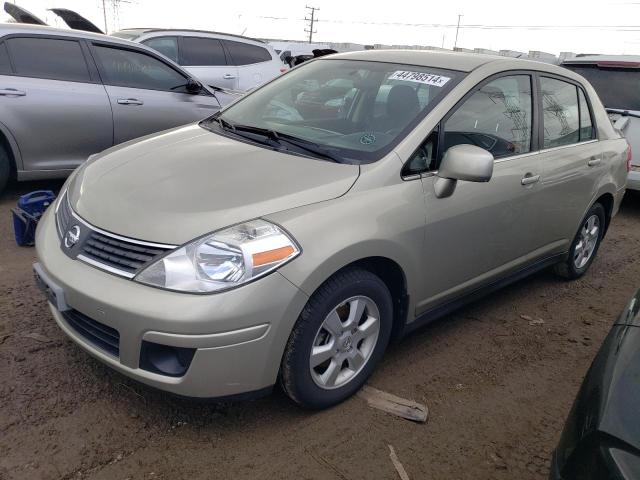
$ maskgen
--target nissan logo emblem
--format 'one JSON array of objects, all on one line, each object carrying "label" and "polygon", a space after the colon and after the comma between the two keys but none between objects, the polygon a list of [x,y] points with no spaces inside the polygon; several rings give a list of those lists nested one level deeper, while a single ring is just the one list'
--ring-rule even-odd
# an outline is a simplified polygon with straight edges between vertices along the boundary
[{"label": "nissan logo emblem", "polygon": [[65,247],[69,249],[73,247],[78,241],[80,237],[80,228],[78,225],[74,225],[67,231],[64,237],[64,243]]}]

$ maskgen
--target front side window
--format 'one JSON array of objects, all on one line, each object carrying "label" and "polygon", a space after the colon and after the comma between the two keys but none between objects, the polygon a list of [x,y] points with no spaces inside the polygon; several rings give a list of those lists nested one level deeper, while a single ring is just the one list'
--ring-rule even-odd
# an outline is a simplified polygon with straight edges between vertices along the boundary
[{"label": "front side window", "polygon": [[233,65],[245,65],[258,63],[272,60],[271,55],[267,49],[262,47],[241,42],[232,41],[228,40],[224,40],[225,45],[230,54]]},{"label": "front side window", "polygon": [[157,37],[141,42],[145,45],[159,52],[168,58],[172,60],[177,63],[178,61],[178,43],[176,37]]},{"label": "front side window", "polygon": [[583,90],[580,87],[578,90],[580,109],[580,141],[590,140],[595,138],[595,132],[593,127],[593,123],[591,115],[587,101]]},{"label": "front side window", "polygon": [[163,62],[147,54],[130,50],[100,46],[96,46],[95,50],[100,64],[104,83],[108,85],[145,89],[178,92],[186,92],[186,78]]},{"label": "front side window", "polygon": [[81,82],[90,82],[89,71],[80,45],[77,41],[45,38],[12,38],[7,41],[16,75],[57,80]]},{"label": "front side window", "polygon": [[10,63],[8,54],[5,43],[0,43],[0,74],[8,74],[12,73],[12,69]]},{"label": "front side window", "polygon": [[288,135],[319,145],[350,163],[369,163],[380,159],[405,137],[464,76],[461,72],[430,67],[354,60],[324,59],[308,62],[244,97],[202,125],[215,131],[220,129],[218,117],[229,125],[243,125]]},{"label": "front side window", "polygon": [[501,77],[486,84],[474,93],[449,117],[444,126],[444,141],[443,152],[454,145],[465,144],[475,145],[489,151],[497,159],[531,151],[532,110],[531,77],[527,74]]},{"label": "front side window", "polygon": [[185,37],[182,39],[181,60],[181,64],[189,66],[218,66],[227,65],[225,54],[220,40],[211,38]]},{"label": "front side window", "polygon": [[551,148],[580,142],[579,125],[579,116],[577,88],[574,84],[548,77],[540,77],[543,113],[543,128],[544,148]]}]

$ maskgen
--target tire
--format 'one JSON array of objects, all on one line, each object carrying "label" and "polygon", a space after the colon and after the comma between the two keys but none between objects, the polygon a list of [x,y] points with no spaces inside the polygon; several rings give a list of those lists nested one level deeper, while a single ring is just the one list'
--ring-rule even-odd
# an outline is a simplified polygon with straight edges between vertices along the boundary
[{"label": "tire", "polygon": [[9,156],[4,148],[0,143],[0,194],[3,192],[7,185],[11,175],[11,161]]},{"label": "tire", "polygon": [[[575,236],[570,248],[568,258],[564,261],[554,266],[555,273],[564,278],[571,280],[576,279],[585,274],[593,261],[598,251],[604,232],[606,225],[606,217],[604,207],[599,203],[595,203],[586,214],[581,223],[578,231]],[[597,232],[593,233],[593,226],[597,227]],[[590,234],[586,233],[591,230]]]},{"label": "tire", "polygon": [[[389,342],[393,319],[392,296],[381,278],[366,270],[353,268],[338,273],[328,280],[312,295],[297,321],[288,340],[281,364],[280,383],[285,393],[294,401],[305,408],[320,409],[335,405],[357,392],[366,381],[381,359]],[[312,348],[320,353],[312,360]],[[320,362],[327,355],[327,359]]]}]

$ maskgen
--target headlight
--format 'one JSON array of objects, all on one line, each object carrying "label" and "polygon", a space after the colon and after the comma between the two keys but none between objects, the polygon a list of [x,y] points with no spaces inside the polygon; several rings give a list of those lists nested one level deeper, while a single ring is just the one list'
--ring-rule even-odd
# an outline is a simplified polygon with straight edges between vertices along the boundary
[{"label": "headlight", "polygon": [[190,242],[152,264],[135,277],[135,281],[146,284],[167,289],[186,292],[203,293],[213,292],[238,286],[265,275],[281,266],[298,255],[301,251],[294,241],[279,227],[261,219],[257,219],[222,230]]}]

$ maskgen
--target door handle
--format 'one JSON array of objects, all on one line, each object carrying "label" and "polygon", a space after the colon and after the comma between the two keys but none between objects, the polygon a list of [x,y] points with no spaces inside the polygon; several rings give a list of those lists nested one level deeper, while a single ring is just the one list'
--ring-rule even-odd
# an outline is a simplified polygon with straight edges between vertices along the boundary
[{"label": "door handle", "polygon": [[231,74],[224,74],[223,77],[223,79],[235,79],[236,77],[235,75]]},{"label": "door handle", "polygon": [[593,157],[587,162],[587,165],[590,167],[594,167],[600,165],[601,161],[601,159]]},{"label": "door handle", "polygon": [[536,183],[540,180],[540,175],[535,175],[528,173],[521,180],[521,185],[525,186],[530,185]]},{"label": "door handle", "polygon": [[26,92],[17,90],[13,88],[7,88],[5,89],[0,89],[0,96],[26,96]]},{"label": "door handle", "polygon": [[142,101],[134,98],[130,98],[128,99],[119,99],[118,98],[117,103],[123,105],[142,105],[145,103]]}]

